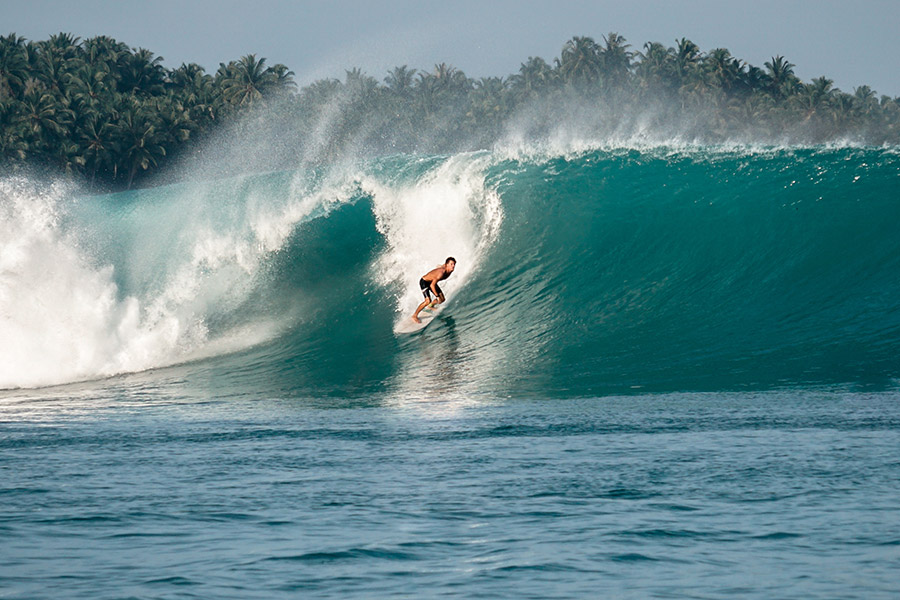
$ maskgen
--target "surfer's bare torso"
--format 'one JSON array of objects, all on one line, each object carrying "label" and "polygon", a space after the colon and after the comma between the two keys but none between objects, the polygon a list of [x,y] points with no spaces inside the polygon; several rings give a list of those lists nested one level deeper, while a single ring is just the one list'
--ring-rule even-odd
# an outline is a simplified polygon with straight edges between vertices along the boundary
[{"label": "surfer's bare torso", "polygon": [[430,271],[421,278],[429,282],[435,282],[441,281],[448,278],[452,272],[452,268],[448,271],[445,267],[445,265],[440,265],[440,266]]}]

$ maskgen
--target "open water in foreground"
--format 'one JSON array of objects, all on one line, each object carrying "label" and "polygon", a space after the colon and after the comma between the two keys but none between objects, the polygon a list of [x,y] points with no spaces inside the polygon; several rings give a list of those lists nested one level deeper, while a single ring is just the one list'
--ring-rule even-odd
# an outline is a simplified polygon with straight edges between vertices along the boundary
[{"label": "open water in foreground", "polygon": [[[264,174],[216,182],[196,182],[98,198],[21,177],[0,177],[0,597],[17,599],[234,598],[822,598],[895,599],[900,593],[900,156],[891,148],[760,148],[650,147],[389,157],[340,168]],[[450,254],[459,259],[457,271],[442,285],[450,299],[441,315],[418,335],[393,333],[418,302],[417,277]]]},{"label": "open water in foreground", "polygon": [[98,389],[3,397],[0,442],[0,596],[11,598],[367,598],[378,597],[541,598],[896,598],[900,568],[900,397],[897,393],[775,392],[748,394],[677,394],[556,400],[376,399],[349,401],[188,396],[178,383],[127,380]]}]

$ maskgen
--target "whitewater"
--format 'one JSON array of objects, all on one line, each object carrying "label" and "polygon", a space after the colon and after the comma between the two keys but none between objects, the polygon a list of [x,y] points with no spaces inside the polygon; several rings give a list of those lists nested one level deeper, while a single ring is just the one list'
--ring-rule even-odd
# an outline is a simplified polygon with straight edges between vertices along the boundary
[{"label": "whitewater", "polygon": [[[664,147],[648,149],[602,149],[541,156],[485,152],[450,156],[392,157],[341,170],[281,172],[207,183],[182,184],[97,198],[79,197],[61,185],[39,187],[16,177],[2,181],[2,331],[0,388],[35,387],[96,379],[203,359],[209,367],[246,359],[268,363],[259,374],[266,379],[285,360],[310,355],[291,387],[306,393],[326,392],[376,352],[401,370],[411,346],[391,335],[391,326],[418,304],[417,277],[450,255],[459,257],[459,271],[446,283],[455,308],[448,313],[467,357],[480,363],[460,385],[468,392],[528,391],[550,395],[585,395],[636,388],[664,391],[710,390],[833,383],[890,386],[895,381],[900,321],[897,304],[900,246],[895,230],[900,159],[892,150],[841,148],[750,150]],[[395,381],[380,374],[361,383],[379,385]],[[323,366],[341,346],[340,367]]]},{"label": "whitewater", "polygon": [[[0,177],[0,594],[11,598],[255,597],[522,597],[894,598],[900,539],[900,361],[900,154],[897,149],[842,145],[807,147],[583,144],[576,146],[529,145],[446,155],[399,155],[92,196],[69,184],[20,175]],[[393,333],[420,301],[417,278],[452,254],[458,268],[443,285],[449,303],[429,327],[411,336]]]}]

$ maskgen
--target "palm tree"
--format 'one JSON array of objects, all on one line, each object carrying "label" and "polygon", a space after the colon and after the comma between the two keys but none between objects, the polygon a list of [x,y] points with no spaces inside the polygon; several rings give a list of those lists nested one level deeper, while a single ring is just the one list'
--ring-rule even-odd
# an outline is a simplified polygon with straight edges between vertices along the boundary
[{"label": "palm tree", "polygon": [[81,154],[85,160],[84,166],[91,174],[91,188],[95,184],[97,172],[113,168],[114,156],[117,149],[116,144],[116,125],[110,121],[94,115],[83,120],[76,128],[75,132],[76,138],[81,147]]},{"label": "palm tree", "polygon": [[782,55],[777,55],[770,61],[765,63],[764,66],[767,70],[767,74],[770,83],[769,88],[771,93],[777,97],[782,98],[789,96],[798,81],[794,73],[793,69],[795,65],[789,62]]},{"label": "palm tree", "polygon": [[689,104],[696,106],[703,105],[706,97],[716,95],[711,92],[709,84],[702,69],[703,56],[696,44],[685,38],[676,41],[677,47],[674,51],[673,72],[682,111],[686,110]]},{"label": "palm tree", "polygon": [[82,44],[82,60],[95,71],[102,71],[106,74],[105,78],[111,90],[117,90],[131,53],[130,49],[126,44],[118,42],[112,38],[105,36],[97,36],[85,40]]},{"label": "palm tree", "polygon": [[22,119],[19,111],[22,104],[11,99],[0,96],[0,157],[13,160],[24,160],[30,147],[22,134]]},{"label": "palm tree", "polygon": [[73,106],[81,113],[90,112],[96,112],[100,110],[104,100],[113,94],[115,87],[109,72],[104,68],[94,68],[86,63],[82,63],[77,69],[67,74],[67,89],[70,94]]},{"label": "palm tree", "polygon": [[470,108],[466,115],[476,130],[483,130],[487,128],[496,128],[501,124],[510,111],[508,88],[508,81],[498,77],[482,78],[475,82],[473,92],[469,97]]},{"label": "palm tree", "polygon": [[37,61],[36,78],[44,84],[46,89],[52,93],[62,95],[66,88],[65,84],[67,79],[68,69],[73,65],[63,57],[62,53],[47,51],[44,47],[39,45],[39,52],[37,56]]},{"label": "palm tree", "polygon": [[431,124],[451,122],[461,116],[465,110],[465,100],[473,85],[463,72],[445,63],[436,64],[432,73],[419,73],[415,88],[415,94],[414,101],[420,118]]},{"label": "palm tree", "polygon": [[860,118],[862,117],[862,112],[861,107],[854,97],[848,94],[842,93],[835,93],[832,98],[829,106],[832,125],[832,134],[836,135],[859,125]]},{"label": "palm tree", "polygon": [[70,60],[75,58],[80,48],[80,38],[75,37],[68,33],[58,33],[60,34],[51,35],[48,40],[39,44],[45,52],[56,55],[65,60]]},{"label": "palm tree", "polygon": [[867,116],[871,115],[880,108],[875,91],[866,85],[855,88],[853,97],[859,110],[863,115]]},{"label": "palm tree", "polygon": [[383,139],[388,140],[393,150],[401,140],[413,138],[417,117],[414,102],[417,70],[403,66],[395,68],[388,72],[384,80],[383,97],[384,102],[381,108]]},{"label": "palm tree", "polygon": [[511,88],[516,96],[518,102],[522,102],[536,98],[545,94],[554,86],[556,81],[555,74],[552,68],[543,58],[535,57],[529,57],[527,61],[521,64],[519,72],[511,77]]},{"label": "palm tree", "polygon": [[79,145],[67,139],[62,139],[56,145],[53,153],[57,163],[65,174],[71,176],[80,171],[81,167],[85,165],[86,159],[80,152]]},{"label": "palm tree", "polygon": [[198,83],[202,81],[204,77],[209,77],[205,72],[203,67],[195,63],[182,63],[179,67],[168,72],[167,77],[167,88],[188,94],[195,93]]},{"label": "palm tree", "polygon": [[745,93],[750,94],[764,89],[767,83],[767,77],[765,72],[761,69],[752,65],[748,65],[745,73],[741,78],[741,82]]},{"label": "palm tree", "polygon": [[182,63],[180,67],[169,72],[167,78],[170,95],[181,103],[187,112],[194,128],[201,129],[207,124],[216,120],[217,114],[218,102],[220,95],[214,84],[214,78],[206,73],[203,67],[194,63],[186,64]]},{"label": "palm tree", "polygon": [[722,48],[718,48],[711,51],[704,59],[704,65],[713,85],[725,90],[727,92],[731,91],[735,85],[739,83],[744,73],[745,75],[743,62],[733,57],[727,49]]},{"label": "palm tree", "polygon": [[682,110],[686,109],[689,103],[702,104],[702,100],[708,91],[707,83],[701,69],[701,62],[703,57],[697,45],[686,38],[676,40],[677,47],[674,51],[673,74],[678,90]]},{"label": "palm tree", "polygon": [[121,77],[119,84],[119,90],[123,93],[145,96],[159,95],[163,93],[166,73],[162,65],[163,57],[155,56],[152,51],[141,48],[132,54],[125,54],[121,56],[124,66],[120,69]]},{"label": "palm tree", "polygon": [[397,67],[390,71],[384,81],[390,94],[396,97],[408,99],[412,95],[414,82],[417,71],[414,69],[408,69],[406,64],[405,66]]},{"label": "palm tree", "polygon": [[769,135],[776,131],[770,127],[769,117],[774,107],[774,103],[771,97],[765,94],[758,93],[750,95],[744,99],[736,99],[729,103],[726,109],[726,116],[734,128],[739,132],[749,131]]},{"label": "palm tree", "polygon": [[257,59],[255,54],[248,54],[236,62],[232,62],[227,65],[221,64],[217,77],[222,76],[220,84],[222,88],[225,101],[232,105],[239,106],[250,106],[263,100],[265,92],[276,85],[278,79],[271,70],[265,67],[266,58]]},{"label": "palm tree", "polygon": [[345,72],[345,90],[349,93],[351,101],[365,103],[371,100],[377,91],[378,85],[377,80],[370,76],[366,75],[359,68],[355,68]]},{"label": "palm tree", "polygon": [[828,106],[833,96],[833,91],[832,87],[833,81],[823,76],[812,80],[810,84],[803,85],[800,93],[793,98],[793,102],[801,111],[804,117],[804,122],[808,121],[820,113]]},{"label": "palm tree", "polygon": [[431,76],[434,80],[438,91],[453,95],[465,94],[472,89],[472,84],[468,79],[463,72],[445,63],[435,64],[434,70]]},{"label": "palm tree", "polygon": [[84,61],[90,65],[96,67],[104,67],[109,71],[117,70],[117,66],[120,58],[130,53],[130,51],[127,45],[107,36],[102,35],[86,39],[81,45],[83,57]]},{"label": "palm tree", "polygon": [[826,100],[832,95],[834,91],[832,87],[834,81],[823,76],[822,77],[811,79],[811,91],[814,96],[821,100]]},{"label": "palm tree", "polygon": [[0,37],[0,97],[20,94],[28,76],[28,67],[24,49],[25,45],[25,38],[12,33],[5,37]]},{"label": "palm tree", "polygon": [[631,68],[631,62],[634,54],[627,49],[631,46],[625,43],[625,38],[612,32],[604,37],[605,48],[601,49],[601,54],[603,66],[603,75],[607,82],[617,86],[621,86],[625,84],[628,78]]},{"label": "palm tree", "polygon": [[[600,105],[610,108],[605,121],[619,117],[618,107],[652,102],[658,106],[656,122],[691,117],[688,133],[714,140],[739,132],[779,134],[802,122],[793,132],[816,140],[848,132],[851,125],[878,143],[900,143],[900,98],[879,98],[865,85],[848,95],[838,91],[824,76],[804,85],[793,73],[794,66],[780,55],[765,63],[764,70],[749,65],[721,47],[704,54],[697,45],[683,37],[672,48],[650,41],[634,53],[623,37],[611,32],[598,45],[591,37],[574,37],[565,44],[553,67],[541,58],[530,57],[511,78],[487,77],[472,82],[463,72],[443,62],[422,73],[405,65],[389,71],[381,84],[358,69],[347,70],[345,80],[330,79],[314,82],[295,95],[294,73],[281,63],[270,67],[254,54],[221,65],[213,76],[194,63],[168,71],[150,50],[131,48],[103,35],[81,41],[70,34],[58,34],[42,42],[29,42],[14,33],[0,39],[0,158],[7,166],[21,160],[37,160],[69,172],[84,172],[94,184],[99,179],[129,186],[229,114],[236,115],[277,99],[281,104],[272,131],[289,122],[304,136],[321,141],[320,157],[335,156],[350,142],[365,147],[446,151],[491,143],[517,104],[561,96],[565,86],[583,95],[598,93],[604,98],[583,98],[585,110]],[[698,108],[708,110],[700,120],[694,118]]]},{"label": "palm tree", "polygon": [[318,80],[302,89],[300,95],[300,102],[307,105],[310,109],[318,109],[327,105],[335,98],[339,95],[342,88],[341,82],[336,79],[325,79]]},{"label": "palm tree", "polygon": [[445,87],[449,85],[456,70],[455,68],[445,63],[441,63],[436,65],[435,64],[433,75],[438,82]]},{"label": "palm tree", "polygon": [[289,69],[286,65],[278,63],[269,68],[275,79],[273,89],[280,92],[292,92],[296,91],[297,85],[293,78],[295,73]]},{"label": "palm tree", "polygon": [[155,167],[159,164],[159,160],[166,155],[166,150],[161,141],[161,137],[157,129],[157,120],[153,114],[145,110],[135,97],[123,98],[122,106],[118,110],[120,117],[116,124],[117,142],[119,150],[116,172],[120,163],[128,172],[126,187],[130,189],[138,170],[147,171],[151,166]]},{"label": "palm tree", "polygon": [[190,118],[190,113],[178,99],[171,96],[164,96],[151,100],[149,108],[155,116],[155,126],[160,136],[160,141],[164,146],[175,147],[188,140],[192,131],[196,126]]},{"label": "palm tree", "polygon": [[56,99],[49,93],[42,93],[36,91],[25,96],[21,104],[23,110],[19,117],[20,121],[24,128],[23,132],[30,141],[30,146],[32,150],[44,151],[50,148],[54,139],[58,137],[63,137],[74,116],[71,110],[59,104]]},{"label": "palm tree", "polygon": [[565,82],[579,89],[585,89],[599,82],[603,68],[603,63],[600,53],[600,47],[591,37],[574,37],[564,45],[560,58],[556,59],[556,68]]},{"label": "palm tree", "polygon": [[659,42],[649,42],[644,45],[644,51],[636,53],[640,60],[637,66],[637,71],[641,87],[646,89],[663,87],[674,88],[676,85],[673,79],[674,72],[675,52],[673,48],[667,48]]},{"label": "palm tree", "polygon": [[676,40],[677,47],[675,51],[675,61],[676,73],[679,79],[679,83],[682,84],[697,72],[700,61],[702,56],[697,45],[684,37],[679,40]]}]

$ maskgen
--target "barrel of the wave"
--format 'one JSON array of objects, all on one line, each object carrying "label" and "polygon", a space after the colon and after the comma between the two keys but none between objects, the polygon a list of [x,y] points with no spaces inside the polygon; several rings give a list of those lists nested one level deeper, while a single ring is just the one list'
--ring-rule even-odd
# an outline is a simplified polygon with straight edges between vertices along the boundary
[{"label": "barrel of the wave", "polygon": [[815,384],[887,385],[900,374],[895,358],[900,349],[900,279],[900,239],[893,230],[900,217],[900,205],[895,203],[900,157],[891,151],[850,148],[762,149],[664,148],[645,150],[603,151],[496,163],[486,180],[503,198],[504,227],[483,263],[454,300],[452,315],[467,362],[484,366],[483,386],[505,392],[586,395],[646,391],[746,389]]}]

